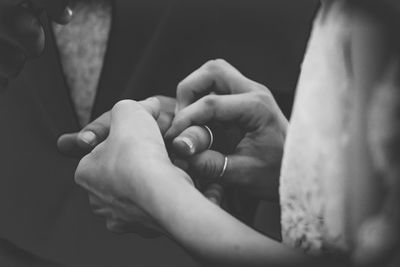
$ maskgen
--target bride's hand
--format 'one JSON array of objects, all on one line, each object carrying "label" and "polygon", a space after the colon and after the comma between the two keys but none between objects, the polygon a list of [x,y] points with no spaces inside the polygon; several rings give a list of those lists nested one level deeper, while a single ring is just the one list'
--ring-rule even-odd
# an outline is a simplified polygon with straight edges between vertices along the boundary
[{"label": "bride's hand", "polygon": [[160,112],[159,102],[155,97],[142,102],[127,100],[122,101],[116,104],[109,114],[110,124],[108,137],[81,160],[75,174],[75,181],[89,192],[91,206],[95,213],[106,217],[108,229],[117,232],[134,232],[147,236],[156,234],[152,230],[163,232],[162,228],[149,216],[148,207],[152,200],[151,196],[158,186],[163,187],[163,179],[171,177],[176,178],[173,182],[191,185],[192,181],[184,172],[173,165],[168,156],[161,133],[156,121]]},{"label": "bride's hand", "polygon": [[[139,234],[140,236],[149,238],[156,237],[164,233],[164,232],[150,217],[137,207],[131,205],[129,216],[120,209],[117,215],[113,209],[116,208],[89,191],[89,202],[94,214],[107,217],[107,228],[114,232],[123,233],[127,232]],[[65,155],[73,157],[81,157],[91,152],[95,147],[103,142],[109,135],[111,125],[111,115],[112,111],[108,111],[98,118],[86,126],[79,132],[71,133],[62,135],[58,141],[58,148]],[[169,128],[173,118],[176,101],[172,98],[161,96],[149,99],[143,102],[145,106],[149,105],[158,110],[157,124],[162,134]],[[185,133],[193,133],[198,139],[194,141],[197,151],[202,152],[208,141],[206,134],[201,127],[189,127]],[[206,187],[203,193],[213,203],[220,204],[222,196],[221,187],[212,183]],[[110,214],[114,214],[111,218]]]},{"label": "bride's hand", "polygon": [[192,125],[202,125],[216,122],[235,126],[239,132],[244,133],[240,141],[235,148],[233,153],[229,155],[225,173],[219,178],[225,162],[225,155],[211,150],[192,156],[189,162],[190,169],[200,177],[207,177],[211,179],[220,179],[225,185],[242,189],[254,196],[263,199],[273,200],[278,198],[278,189],[280,168],[287,125],[288,123],[268,89],[264,86],[248,79],[226,62],[222,60],[214,60],[207,63],[190,75],[178,85],[177,96],[177,112],[170,128],[164,136],[169,139],[174,139],[175,144],[180,141],[184,131]]}]

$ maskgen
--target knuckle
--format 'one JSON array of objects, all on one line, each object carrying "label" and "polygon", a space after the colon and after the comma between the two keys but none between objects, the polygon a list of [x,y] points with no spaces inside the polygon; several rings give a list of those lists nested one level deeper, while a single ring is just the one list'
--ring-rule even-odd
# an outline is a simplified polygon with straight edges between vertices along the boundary
[{"label": "knuckle", "polygon": [[125,100],[121,100],[116,103],[113,108],[113,111],[117,111],[132,107],[137,107],[139,108],[140,106],[136,101],[127,99],[123,99]]},{"label": "knuckle", "polygon": [[213,160],[209,157],[202,157],[204,158],[200,158],[198,164],[194,163],[194,167],[196,170],[196,172],[208,179],[214,178],[214,177],[218,175],[218,170],[217,166]]},{"label": "knuckle", "polygon": [[132,113],[141,112],[142,112],[145,117],[144,113],[145,114],[149,114],[148,113],[145,109],[139,102],[133,100],[127,99],[125,99],[118,102],[114,105],[112,109],[111,114],[120,114],[128,111]]},{"label": "knuckle", "polygon": [[260,94],[263,93],[272,95],[269,89],[264,85],[257,82],[252,81],[252,91],[260,93]]},{"label": "knuckle", "polygon": [[171,127],[181,130],[181,128],[183,128],[182,130],[188,126],[189,126],[191,122],[189,120],[187,116],[184,112],[181,112],[177,114],[172,122]]},{"label": "knuckle", "polygon": [[216,95],[208,95],[204,97],[203,96],[202,101],[203,103],[207,109],[212,108],[216,106],[218,100],[218,96]]},{"label": "knuckle", "polygon": [[252,107],[255,111],[265,112],[270,110],[271,109],[272,101],[272,93],[271,95],[269,91],[263,91],[257,91],[250,94]]},{"label": "knuckle", "polygon": [[221,59],[216,59],[208,61],[205,65],[205,68],[209,73],[218,75],[219,74],[224,71],[228,64],[225,60]]},{"label": "knuckle", "polygon": [[184,80],[180,82],[179,83],[177,86],[177,90],[176,92],[178,97],[180,96],[184,96],[186,93],[187,85],[186,87],[186,83],[185,81],[187,80]]},{"label": "knuckle", "polygon": [[79,163],[74,175],[74,179],[77,184],[82,186],[86,184],[86,180],[90,174],[90,172],[88,172],[86,167],[88,163],[88,156],[84,156]]}]

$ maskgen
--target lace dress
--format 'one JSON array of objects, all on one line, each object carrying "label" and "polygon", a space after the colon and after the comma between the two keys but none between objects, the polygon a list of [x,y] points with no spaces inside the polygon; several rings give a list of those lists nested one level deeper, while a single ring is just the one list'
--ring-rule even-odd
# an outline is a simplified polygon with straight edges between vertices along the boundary
[{"label": "lace dress", "polygon": [[[388,192],[393,191],[389,185],[399,187],[399,178],[387,182],[385,175],[389,170],[398,169],[399,164],[398,149],[388,150],[385,143],[398,143],[400,126],[398,112],[400,110],[399,67],[398,61],[382,63],[382,68],[371,72],[372,76],[377,75],[372,80],[380,83],[367,83],[365,87],[359,86],[367,76],[360,79],[355,69],[373,69],[367,60],[358,66],[352,61],[358,50],[352,42],[354,38],[362,39],[374,46],[373,37],[369,43],[368,31],[375,28],[375,17],[369,16],[371,8],[359,13],[357,4],[353,6],[348,3],[361,1],[326,1],[314,20],[313,29],[303,63],[290,125],[288,132],[281,172],[280,192],[282,212],[281,222],[283,242],[291,246],[300,248],[310,254],[329,253],[340,253],[348,251],[355,235],[348,231],[353,210],[349,212],[352,192],[359,192],[353,181],[359,178],[374,182]],[[376,204],[372,201],[365,203],[366,211]],[[392,210],[400,205],[392,201]],[[362,182],[359,185],[361,194],[364,186]],[[359,172],[365,167],[366,171],[363,175]],[[365,36],[355,36],[366,31]],[[379,4],[390,1],[374,1]],[[379,46],[375,50],[379,55]],[[367,53],[364,58],[370,58]],[[357,146],[358,142],[365,144]]]}]

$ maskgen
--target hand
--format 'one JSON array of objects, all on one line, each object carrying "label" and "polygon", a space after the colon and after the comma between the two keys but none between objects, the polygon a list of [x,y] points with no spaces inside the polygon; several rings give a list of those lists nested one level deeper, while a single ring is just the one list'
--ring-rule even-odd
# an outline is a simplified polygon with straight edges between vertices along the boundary
[{"label": "hand", "polygon": [[[57,145],[60,152],[69,157],[77,157],[79,158],[87,154],[99,144],[105,140],[108,136],[111,122],[110,117],[111,111],[108,111],[92,122],[87,125],[79,132],[64,134],[59,137]],[[162,96],[155,96],[160,106],[157,122],[160,129],[161,133],[165,133],[170,126],[173,118],[176,104],[176,100],[173,98]]]},{"label": "hand", "polygon": [[0,87],[5,88],[9,79],[17,75],[22,69],[25,61],[39,56],[43,51],[45,44],[45,39],[44,30],[38,17],[43,9],[50,15],[52,19],[58,23],[65,24],[71,19],[72,13],[71,9],[67,5],[69,0],[0,0]]},{"label": "hand", "polygon": [[96,214],[107,216],[107,226],[110,230],[118,232],[130,231],[143,233],[143,229],[151,228],[162,231],[160,227],[150,217],[146,215],[149,198],[153,187],[160,185],[159,180],[163,177],[170,177],[167,173],[173,173],[172,177],[185,177],[179,182],[192,183],[186,174],[171,163],[163,141],[162,136],[156,121],[160,113],[160,103],[155,97],[139,103],[131,100],[125,100],[116,104],[109,114],[110,126],[107,138],[82,159],[77,169],[75,177],[77,183],[89,191],[91,204]]},{"label": "hand", "polygon": [[[111,125],[111,111],[105,113],[94,121],[83,128],[80,132],[61,135],[57,143],[59,151],[70,157],[81,157],[91,152],[95,147],[103,142],[108,137]],[[144,237],[157,237],[164,231],[153,223],[140,209],[136,209],[135,213],[131,212],[131,222],[125,218],[116,216],[107,220],[107,228],[115,232],[133,232],[139,234]],[[159,114],[157,120],[161,133],[164,133],[170,127],[174,114],[176,103],[175,99],[163,96],[156,96],[157,101],[151,98],[145,101],[145,103],[152,102],[159,106]],[[208,134],[202,127],[194,126],[189,128],[182,134],[192,138],[194,147],[197,152],[201,152],[205,150],[210,142]],[[221,186],[217,184],[208,184],[204,189],[203,193],[209,200],[216,204],[221,204],[223,191]],[[99,198],[89,192],[89,201],[95,214],[102,215],[111,214],[110,207]],[[178,142],[176,147],[172,149],[180,154],[185,153],[185,148],[182,148]],[[182,160],[174,160],[174,163],[185,171],[186,167],[181,164]]]},{"label": "hand", "polygon": [[[274,200],[278,199],[278,191],[280,168],[287,126],[288,122],[280,110],[270,92],[266,87],[248,79],[223,60],[217,60],[208,62],[180,83],[177,92],[177,112],[170,128],[164,136],[169,139],[175,139],[191,125],[203,125],[212,122],[226,123],[237,127],[244,134],[232,154],[228,155],[229,160],[225,174],[220,179],[225,185],[235,187],[244,190],[252,195],[261,199]],[[218,179],[226,156],[218,152],[209,150],[192,157],[189,162],[189,168],[201,176],[207,176],[212,179]],[[212,92],[217,94],[208,94]]]}]

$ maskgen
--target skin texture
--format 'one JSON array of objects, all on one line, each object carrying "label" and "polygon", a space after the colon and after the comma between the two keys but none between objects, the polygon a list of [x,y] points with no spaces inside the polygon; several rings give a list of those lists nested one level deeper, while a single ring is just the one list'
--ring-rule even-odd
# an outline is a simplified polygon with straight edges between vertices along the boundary
[{"label": "skin texture", "polygon": [[[115,105],[111,112],[110,132],[106,140],[100,144],[81,160],[76,172],[75,179],[77,183],[101,200],[108,227],[113,228],[112,221],[116,218],[122,218],[137,222],[138,216],[136,210],[140,210],[181,245],[200,261],[217,266],[264,266],[269,264],[275,266],[297,266],[302,263],[311,266],[324,266],[319,258],[309,258],[300,253],[262,235],[240,222],[202,196],[200,192],[193,187],[187,174],[172,164],[168,156],[160,131],[156,122],[159,113],[157,101],[149,100],[142,102],[125,100]],[[158,166],[151,169],[147,166]]]},{"label": "skin texture", "polygon": [[[288,123],[268,89],[264,86],[248,79],[224,60],[214,60],[208,62],[190,75],[178,85],[177,94],[177,112],[170,128],[165,134],[166,138],[174,138],[188,127],[192,125],[208,124],[216,121],[235,126],[237,132],[243,133],[229,157],[228,165],[225,174],[221,179],[224,184],[242,190],[259,199],[266,200],[278,200],[278,183],[284,142]],[[217,151],[206,151],[190,159],[189,163],[198,175],[218,179],[225,156]],[[197,98],[202,95],[206,97]]]},{"label": "skin texture", "polygon": [[[111,124],[111,111],[104,113],[104,114],[83,128],[80,132],[61,135],[57,145],[60,152],[70,157],[80,158],[89,153],[98,145],[102,143],[109,135]],[[108,217],[107,224],[108,229],[114,232],[121,233],[129,232],[138,234],[143,237],[148,238],[158,237],[161,233],[166,234],[164,230],[139,209],[135,208],[131,215],[130,221],[125,215]],[[182,145],[180,139],[190,139],[196,152],[201,153],[207,150],[210,142],[210,137],[203,127],[197,126],[191,126],[181,133],[171,145],[169,155],[172,159],[174,165],[178,166],[182,170],[187,171],[188,167],[186,160],[182,160],[182,157],[190,156],[184,142]],[[163,135],[171,125],[176,105],[176,100],[172,98],[161,96],[148,99],[144,102],[153,105],[155,109],[159,110],[157,116],[157,126]],[[223,189],[219,184],[213,183],[208,183],[202,189],[203,194],[214,204],[220,205],[223,198]],[[111,213],[109,206],[97,196],[93,194],[89,194],[89,201],[95,214],[105,216]],[[180,157],[174,156],[179,154]],[[192,180],[188,181],[192,184]]]},{"label": "skin texture", "polygon": [[[110,136],[81,161],[76,174],[76,181],[90,192],[95,193],[105,201],[109,199],[113,211],[118,211],[119,202],[125,203],[124,209],[129,210],[131,205],[136,205],[174,239],[195,257],[205,262],[220,266],[343,266],[349,264],[347,257],[352,257],[355,267],[373,263],[377,266],[382,262],[382,256],[396,248],[399,240],[395,238],[389,243],[383,242],[378,248],[384,248],[383,254],[373,256],[362,263],[357,257],[357,253],[365,252],[372,247],[370,243],[354,242],[351,249],[339,263],[325,258],[306,256],[297,250],[276,242],[252,230],[206,200],[188,181],[188,175],[175,167],[167,156],[160,132],[155,123],[156,116],[144,116],[139,103],[127,101],[113,110],[110,126]],[[242,140],[255,138],[261,129],[266,129],[270,126],[284,138],[285,122],[274,107],[273,100],[253,82],[247,79],[225,62],[219,60],[207,63],[205,67],[194,73],[190,78],[199,76],[206,86],[194,79],[189,83],[191,90],[213,87],[226,95],[207,95],[183,107],[179,105],[173,122],[165,137],[172,138],[190,125],[206,123],[213,118],[222,121],[233,120],[250,134],[245,136]],[[368,82],[372,75],[377,73],[376,64],[387,57],[379,57],[380,46],[368,46],[365,37],[371,37],[371,32],[356,30],[351,41],[352,47],[359,48],[353,51],[351,60],[354,76],[354,89],[357,95],[351,115],[357,123],[353,124],[350,130],[350,144],[346,147],[353,152],[347,156],[348,164],[341,166],[349,176],[346,190],[349,211],[347,228],[354,229],[362,225],[363,232],[376,222],[373,218],[374,214],[379,216],[393,200],[381,202],[382,195],[379,187],[383,185],[371,169],[371,152],[365,149],[370,145],[365,134],[369,134],[367,125],[371,123],[370,113],[365,111],[364,103],[377,103],[364,100],[372,96],[367,88],[372,82]],[[378,224],[378,234],[381,229],[386,234],[391,231],[396,238],[397,233],[391,222],[396,222],[396,212],[384,214],[392,216],[389,224]],[[396,168],[390,168],[386,175],[398,189],[397,180],[392,177],[398,173]],[[239,85],[243,92],[230,90],[231,84]],[[250,141],[243,143],[249,148],[255,149]],[[249,153],[244,156],[256,156],[262,153]],[[397,70],[394,75],[389,81],[396,81]],[[244,150],[237,150],[240,159]],[[396,196],[395,191],[391,190],[389,196]],[[354,235],[358,236],[358,231],[350,230]],[[392,135],[389,140],[396,140],[396,135]],[[391,160],[395,160],[398,156],[390,156]],[[360,24],[354,22],[355,30]],[[255,99],[265,104],[260,106]],[[394,150],[388,155],[397,155]],[[363,205],[366,201],[374,205]],[[395,205],[389,210],[396,211]],[[149,164],[158,168],[148,168]],[[147,162],[143,163],[143,154]],[[366,24],[362,19],[360,25]],[[314,75],[306,78],[312,80]],[[356,240],[351,234],[349,238]],[[258,177],[255,172],[254,179]]]}]

